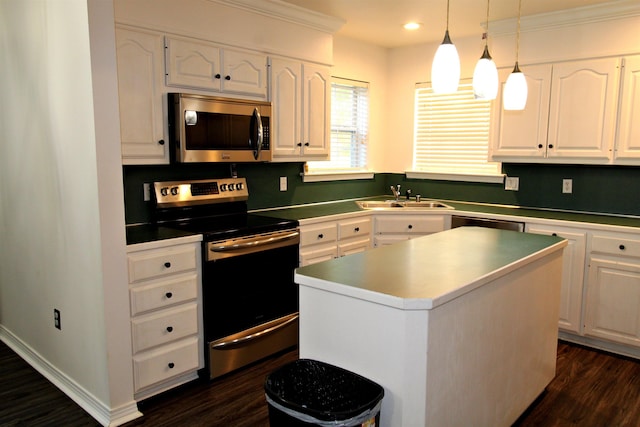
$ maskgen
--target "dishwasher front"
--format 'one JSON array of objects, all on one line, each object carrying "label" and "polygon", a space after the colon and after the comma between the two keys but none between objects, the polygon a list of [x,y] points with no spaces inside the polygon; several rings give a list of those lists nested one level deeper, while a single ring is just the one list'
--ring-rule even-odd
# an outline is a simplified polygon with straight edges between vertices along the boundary
[{"label": "dishwasher front", "polygon": [[469,217],[457,215],[453,215],[451,218],[451,229],[466,226],[473,226],[509,230],[523,232],[524,230],[524,222],[480,218],[476,217]]}]

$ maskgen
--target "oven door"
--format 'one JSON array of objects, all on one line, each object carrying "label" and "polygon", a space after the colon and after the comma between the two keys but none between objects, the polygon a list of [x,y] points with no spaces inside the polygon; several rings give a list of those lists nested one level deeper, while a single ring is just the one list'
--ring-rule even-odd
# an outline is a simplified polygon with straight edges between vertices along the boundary
[{"label": "oven door", "polygon": [[298,340],[298,288],[293,279],[294,270],[298,265],[299,233],[296,229],[205,244],[206,255],[203,270],[204,330],[207,347],[209,377],[213,378],[297,344]]}]

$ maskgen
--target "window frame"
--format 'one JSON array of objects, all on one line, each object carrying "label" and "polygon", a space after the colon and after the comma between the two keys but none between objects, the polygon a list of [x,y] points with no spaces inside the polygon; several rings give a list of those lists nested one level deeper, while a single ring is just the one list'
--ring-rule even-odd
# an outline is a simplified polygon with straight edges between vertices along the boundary
[{"label": "window frame", "polygon": [[[370,171],[367,166],[363,167],[321,167],[322,163],[331,163],[330,159],[329,161],[310,161],[305,164],[304,172],[302,173],[303,181],[308,182],[360,179],[372,179],[374,176],[374,172]],[[368,137],[369,129],[370,95],[370,83],[363,81],[334,76],[331,76],[331,89],[332,97],[331,104],[332,112],[331,117],[334,117],[333,109],[335,104],[333,98],[334,88],[334,84],[356,87],[366,88],[367,92],[366,131],[365,143],[365,163],[369,163],[366,160],[369,141]],[[334,131],[334,123],[330,124],[331,144],[333,147]]]}]

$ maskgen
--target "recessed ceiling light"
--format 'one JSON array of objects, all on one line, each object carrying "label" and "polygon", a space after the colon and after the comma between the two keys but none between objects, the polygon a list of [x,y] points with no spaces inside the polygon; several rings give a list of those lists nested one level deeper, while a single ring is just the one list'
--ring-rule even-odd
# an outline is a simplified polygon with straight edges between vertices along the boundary
[{"label": "recessed ceiling light", "polygon": [[416,30],[420,28],[422,24],[414,22],[408,22],[410,23],[406,23],[403,27],[407,30]]}]

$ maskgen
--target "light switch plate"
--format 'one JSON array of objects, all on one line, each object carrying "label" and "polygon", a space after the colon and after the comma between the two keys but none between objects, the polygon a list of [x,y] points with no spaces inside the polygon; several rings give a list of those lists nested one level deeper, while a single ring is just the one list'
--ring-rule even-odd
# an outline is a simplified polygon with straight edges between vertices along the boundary
[{"label": "light switch plate", "polygon": [[143,186],[143,201],[150,201],[151,196],[150,191],[151,193],[151,184],[149,183],[144,183]]},{"label": "light switch plate", "polygon": [[519,189],[519,178],[517,177],[506,177],[505,180],[505,190],[516,191],[520,190]]},{"label": "light switch plate", "polygon": [[287,177],[280,177],[280,191],[287,191]]}]

